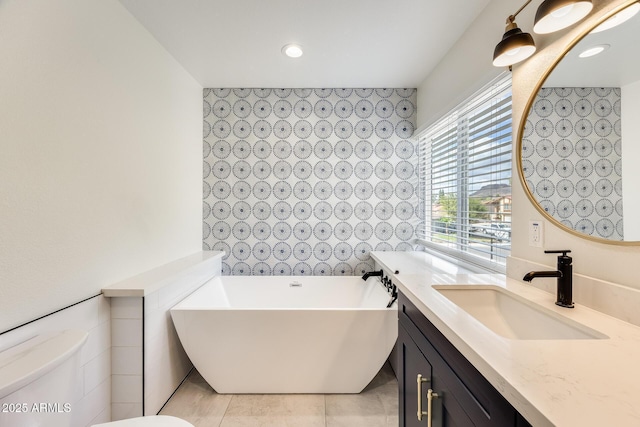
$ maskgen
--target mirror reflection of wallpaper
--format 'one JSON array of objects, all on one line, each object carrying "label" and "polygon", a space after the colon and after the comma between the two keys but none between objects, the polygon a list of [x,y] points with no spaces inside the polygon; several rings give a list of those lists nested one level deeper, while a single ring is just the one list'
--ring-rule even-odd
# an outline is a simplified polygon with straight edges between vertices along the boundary
[{"label": "mirror reflection of wallpaper", "polygon": [[223,274],[243,275],[359,275],[374,268],[369,252],[373,250],[412,250],[417,218],[415,211],[417,177],[415,147],[410,138],[415,127],[416,111],[416,89],[204,89],[204,128],[203,249],[225,250],[228,254],[223,261]]},{"label": "mirror reflection of wallpaper", "polygon": [[529,189],[544,209],[568,227],[589,235],[615,240],[623,240],[622,202],[621,117],[621,92],[619,88],[542,88],[533,105],[526,124],[522,144],[523,170]]}]

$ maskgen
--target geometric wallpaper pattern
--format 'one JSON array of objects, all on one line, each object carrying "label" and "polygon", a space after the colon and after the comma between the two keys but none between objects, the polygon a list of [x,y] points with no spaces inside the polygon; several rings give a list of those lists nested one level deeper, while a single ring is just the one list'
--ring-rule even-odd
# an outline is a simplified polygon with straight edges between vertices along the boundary
[{"label": "geometric wallpaper pattern", "polygon": [[613,240],[623,240],[622,199],[621,92],[619,88],[542,88],[533,105],[525,126],[522,147],[523,170],[529,189],[544,209],[566,226],[585,234]]},{"label": "geometric wallpaper pattern", "polygon": [[223,275],[359,275],[374,268],[369,252],[373,250],[413,250],[417,223],[417,157],[414,142],[410,140],[416,126],[416,89],[230,89],[203,89],[203,249],[224,250]]}]

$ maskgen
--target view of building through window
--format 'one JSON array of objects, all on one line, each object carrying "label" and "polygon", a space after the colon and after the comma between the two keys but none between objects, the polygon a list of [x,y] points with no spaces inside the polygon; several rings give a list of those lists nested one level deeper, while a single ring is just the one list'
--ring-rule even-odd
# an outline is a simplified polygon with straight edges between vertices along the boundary
[{"label": "view of building through window", "polygon": [[465,258],[471,257],[478,262],[495,266],[504,265],[510,252],[511,224],[512,135],[511,130],[511,79],[509,75],[499,79],[425,131],[419,138],[420,160],[420,182],[421,208],[424,226],[421,232],[424,243]]}]

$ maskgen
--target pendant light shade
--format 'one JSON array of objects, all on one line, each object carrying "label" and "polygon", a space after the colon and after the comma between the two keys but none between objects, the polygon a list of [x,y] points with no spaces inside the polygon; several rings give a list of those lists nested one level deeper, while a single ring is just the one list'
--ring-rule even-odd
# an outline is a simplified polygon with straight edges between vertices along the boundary
[{"label": "pendant light shade", "polygon": [[637,2],[627,7],[623,10],[605,21],[592,30],[589,34],[594,34],[600,32],[613,28],[625,22],[630,19],[637,14],[640,10],[640,3]]},{"label": "pendant light shade", "polygon": [[493,65],[497,67],[503,67],[512,65],[521,61],[531,56],[536,50],[535,44],[532,36],[528,33],[523,33],[516,23],[511,21],[507,26],[502,39],[495,47],[493,59]]},{"label": "pendant light shade", "polygon": [[539,7],[536,13],[534,24],[533,31],[539,34],[545,34],[554,32],[568,27],[584,18],[592,10],[593,5],[591,0],[545,0]]}]

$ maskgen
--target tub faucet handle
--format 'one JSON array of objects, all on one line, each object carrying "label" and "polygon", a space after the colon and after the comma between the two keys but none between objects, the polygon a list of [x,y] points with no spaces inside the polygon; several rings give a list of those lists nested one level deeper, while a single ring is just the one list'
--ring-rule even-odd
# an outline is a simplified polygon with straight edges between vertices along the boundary
[{"label": "tub faucet handle", "polygon": [[362,279],[366,281],[369,277],[380,276],[384,275],[383,274],[383,270],[378,270],[380,271],[373,271],[365,273],[362,277]]},{"label": "tub faucet handle", "polygon": [[396,285],[391,285],[393,286],[391,292],[391,298],[388,303],[387,306],[387,308],[391,308],[391,307],[393,304],[398,298],[398,294]]}]

